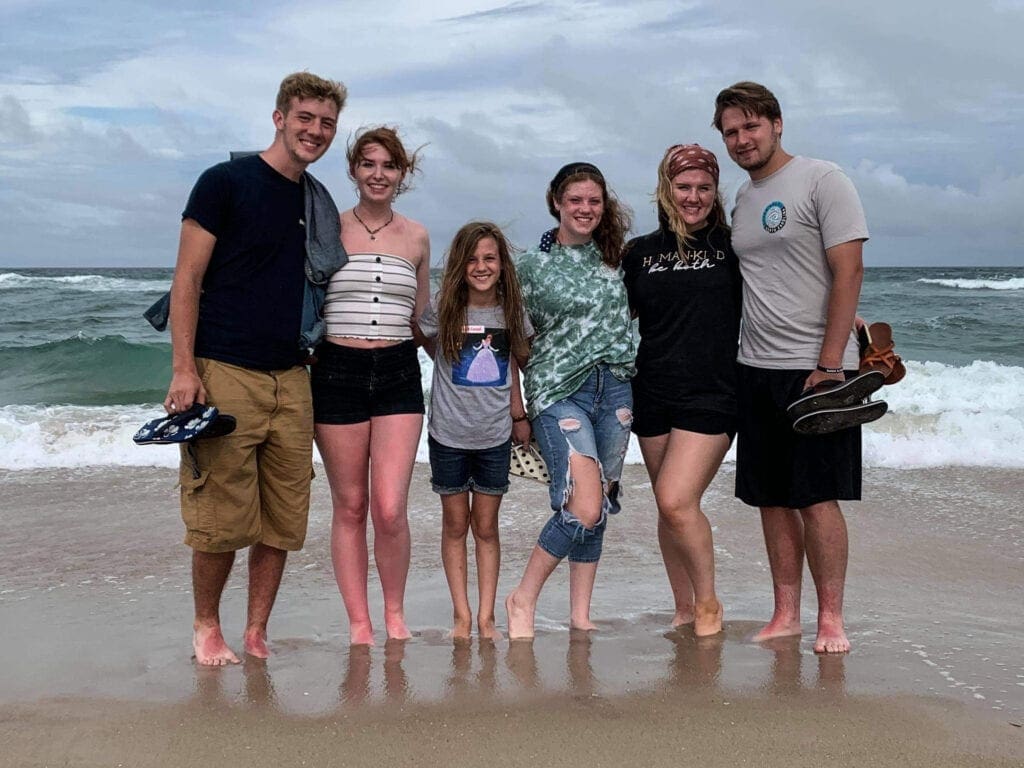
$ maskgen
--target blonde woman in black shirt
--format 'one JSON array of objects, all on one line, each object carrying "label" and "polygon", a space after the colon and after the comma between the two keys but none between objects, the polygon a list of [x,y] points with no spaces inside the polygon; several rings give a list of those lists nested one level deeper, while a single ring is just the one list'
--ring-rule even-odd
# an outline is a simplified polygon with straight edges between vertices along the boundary
[{"label": "blonde woman in black shirt", "polygon": [[634,414],[632,429],[637,436],[655,494],[659,515],[659,541],[675,602],[674,627],[693,623],[696,636],[711,636],[721,631],[723,610],[715,589],[715,566],[711,526],[701,507],[701,499],[726,454],[736,430],[735,369],[740,310],[741,280],[718,187],[719,171],[715,155],[697,144],[670,146],[659,166],[657,195],[659,229],[629,242],[622,263],[631,309],[638,318],[641,338],[633,382]]}]

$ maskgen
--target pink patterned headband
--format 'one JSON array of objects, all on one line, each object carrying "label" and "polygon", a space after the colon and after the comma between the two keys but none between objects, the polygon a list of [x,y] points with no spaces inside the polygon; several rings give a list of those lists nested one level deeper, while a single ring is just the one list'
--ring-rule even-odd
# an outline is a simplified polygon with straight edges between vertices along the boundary
[{"label": "pink patterned headband", "polygon": [[716,187],[719,181],[719,168],[716,157],[710,150],[704,148],[697,144],[689,144],[687,145],[675,145],[669,148],[666,153],[668,176],[670,180],[685,170],[696,169],[708,172],[713,178]]}]

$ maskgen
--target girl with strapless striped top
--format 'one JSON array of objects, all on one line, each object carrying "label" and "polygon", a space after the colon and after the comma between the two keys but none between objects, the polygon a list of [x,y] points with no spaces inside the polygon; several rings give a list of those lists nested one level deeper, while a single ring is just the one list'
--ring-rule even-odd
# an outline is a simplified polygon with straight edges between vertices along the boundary
[{"label": "girl with strapless striped top", "polygon": [[424,408],[419,365],[410,320],[425,308],[429,295],[429,240],[426,228],[392,210],[393,199],[408,188],[408,176],[415,172],[417,156],[408,154],[394,129],[382,126],[361,131],[348,149],[349,174],[356,186],[359,201],[341,214],[342,241],[350,261],[330,278],[325,307],[326,339],[318,348],[312,374],[316,442],[323,458],[332,493],[333,510],[331,547],[335,576],[348,615],[351,644],[373,644],[373,632],[367,600],[367,513],[374,525],[374,556],[383,590],[386,634],[391,640],[411,637],[404,618],[404,595],[410,559],[410,536],[407,518],[408,491],[423,419]]}]

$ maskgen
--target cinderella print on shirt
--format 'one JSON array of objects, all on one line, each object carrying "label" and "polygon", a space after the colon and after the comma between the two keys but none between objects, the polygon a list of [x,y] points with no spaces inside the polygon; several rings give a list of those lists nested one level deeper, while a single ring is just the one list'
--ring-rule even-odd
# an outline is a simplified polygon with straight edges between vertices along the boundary
[{"label": "cinderella print on shirt", "polygon": [[452,364],[452,380],[455,385],[472,387],[505,385],[507,379],[509,359],[509,346],[505,329],[474,325],[465,327],[464,340],[459,359]]}]

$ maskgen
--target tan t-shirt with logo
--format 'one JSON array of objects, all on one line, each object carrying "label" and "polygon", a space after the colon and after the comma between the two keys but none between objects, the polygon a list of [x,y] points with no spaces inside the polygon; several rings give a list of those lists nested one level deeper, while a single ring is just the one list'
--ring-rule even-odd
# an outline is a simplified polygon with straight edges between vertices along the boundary
[{"label": "tan t-shirt with logo", "polygon": [[[830,162],[795,156],[785,166],[764,179],[746,182],[738,191],[732,217],[732,244],[739,261],[744,284],[741,329],[738,361],[749,366],[772,369],[813,369],[817,364],[825,328],[832,274],[824,253],[827,249],[846,242],[869,239],[862,205],[851,181],[838,166]],[[852,328],[842,361],[845,369],[858,368],[857,338]]]}]

